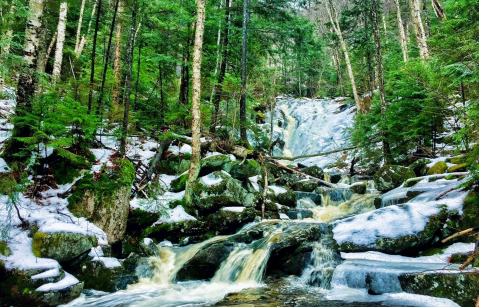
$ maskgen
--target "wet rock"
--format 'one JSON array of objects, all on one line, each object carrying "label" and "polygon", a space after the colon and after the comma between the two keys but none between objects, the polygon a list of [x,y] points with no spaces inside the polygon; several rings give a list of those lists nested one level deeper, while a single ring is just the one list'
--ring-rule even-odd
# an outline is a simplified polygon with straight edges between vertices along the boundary
[{"label": "wet rock", "polygon": [[417,160],[408,167],[409,168],[414,171],[417,177],[424,176],[427,174],[427,164],[431,163],[431,160],[423,158]]},{"label": "wet rock", "polygon": [[151,239],[147,238],[142,239],[144,240],[140,240],[139,246],[143,253],[148,257],[150,257],[159,256],[159,252],[157,247],[155,243]]},{"label": "wet rock", "polygon": [[309,175],[315,178],[323,180],[324,178],[324,170],[319,167],[315,165],[314,166],[308,167],[301,169],[301,172],[305,174]]},{"label": "wet rock", "polygon": [[160,214],[146,211],[139,209],[135,209],[129,213],[127,221],[127,228],[126,232],[130,235],[140,235],[145,229],[149,227],[154,223],[160,218]]},{"label": "wet rock", "polygon": [[316,180],[312,179],[304,179],[296,182],[291,186],[292,190],[296,191],[305,192],[312,192],[318,187],[318,183]]},{"label": "wet rock", "polygon": [[298,210],[287,211],[286,214],[291,220],[301,220],[307,218],[313,218],[313,212],[309,210],[308,210],[296,209]]},{"label": "wet rock", "polygon": [[223,261],[227,259],[230,253],[234,249],[234,245],[230,242],[220,242],[212,244],[201,250],[189,261],[184,265],[178,273],[176,279],[177,281],[198,280],[204,280],[212,278],[220,266]]},{"label": "wet rock", "polygon": [[208,223],[203,221],[188,220],[190,221],[179,222],[177,223],[166,223],[158,225],[152,226],[146,229],[142,236],[152,238],[158,241],[168,240],[174,243],[178,243],[186,238],[189,238],[187,243],[199,242],[208,238],[204,235],[209,231]]},{"label": "wet rock", "polygon": [[36,257],[45,258],[51,258],[61,262],[70,260],[86,252],[90,251],[91,248],[97,246],[98,242],[96,236],[88,236],[78,233],[67,233],[65,232],[49,233],[36,232],[33,237],[32,246],[32,252]]},{"label": "wet rock", "polygon": [[334,184],[338,183],[340,182],[342,178],[342,174],[337,172],[328,172],[327,174],[326,172],[324,177],[326,181],[331,183]]},{"label": "wet rock", "polygon": [[123,266],[112,267],[108,267],[101,261],[92,261],[92,257],[88,257],[82,262],[66,267],[72,275],[74,275],[78,280],[82,281],[87,289],[92,289],[102,291],[112,292],[124,289],[126,289],[119,286],[119,282],[122,275],[125,271]]},{"label": "wet rock", "polygon": [[269,276],[292,276],[290,275],[300,276],[303,272],[306,267],[311,263],[311,256],[313,249],[310,244],[305,244],[300,246],[293,252],[289,254],[282,255],[277,259],[272,258],[269,262],[267,269],[266,275]]},{"label": "wet rock", "polygon": [[193,190],[198,201],[194,202],[192,209],[198,211],[199,215],[210,212],[214,212],[223,207],[235,206],[254,207],[260,198],[261,197],[259,193],[250,193],[244,188],[239,180],[234,179],[228,174],[224,172],[214,172],[207,176],[199,178],[195,183],[193,187]]},{"label": "wet rock", "polygon": [[350,189],[355,193],[358,194],[365,194],[367,189],[367,184],[364,182],[358,182],[351,185]]},{"label": "wet rock", "polygon": [[404,183],[403,187],[407,188],[415,186],[416,184],[423,180],[423,178],[413,178],[408,180]]},{"label": "wet rock", "polygon": [[321,195],[317,194],[318,193],[298,192],[294,192],[296,195],[296,207],[302,209],[311,209],[317,206],[321,206],[322,204],[322,200]]},{"label": "wet rock", "polygon": [[428,273],[422,273],[404,274],[399,276],[399,281],[404,292],[425,295],[450,299],[459,305],[465,307],[475,307],[477,302],[479,283],[479,272],[454,272],[450,273],[446,272],[437,273],[432,272]]},{"label": "wet rock", "polygon": [[384,165],[374,176],[374,180],[377,190],[384,192],[391,190],[400,186],[404,182],[408,179],[416,177],[414,171],[406,167],[399,166],[393,165]]},{"label": "wet rock", "polygon": [[237,231],[243,226],[253,221],[257,215],[257,211],[253,208],[246,208],[241,212],[236,212],[223,210],[219,210],[218,212],[208,215],[205,220],[209,225],[209,233],[215,235],[233,234]]},{"label": "wet rock", "polygon": [[443,174],[447,172],[448,168],[447,163],[442,161],[439,161],[432,167],[428,170],[427,175]]}]

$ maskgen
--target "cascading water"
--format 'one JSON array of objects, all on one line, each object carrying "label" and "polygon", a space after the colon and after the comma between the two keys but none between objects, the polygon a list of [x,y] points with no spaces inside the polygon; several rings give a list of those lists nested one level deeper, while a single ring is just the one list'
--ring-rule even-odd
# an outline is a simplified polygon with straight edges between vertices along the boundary
[{"label": "cascading water", "polygon": [[331,280],[333,275],[334,270],[338,263],[337,259],[335,259],[335,254],[331,248],[324,246],[321,242],[313,243],[313,251],[311,255],[311,264],[304,270],[302,275],[298,280],[299,284],[305,284],[321,288],[322,289],[330,289]]}]

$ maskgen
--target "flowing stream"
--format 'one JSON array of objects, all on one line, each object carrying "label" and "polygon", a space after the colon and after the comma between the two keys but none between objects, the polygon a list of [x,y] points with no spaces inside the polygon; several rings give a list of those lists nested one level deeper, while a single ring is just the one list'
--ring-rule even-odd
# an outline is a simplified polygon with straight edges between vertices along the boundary
[{"label": "flowing stream", "polygon": [[[298,205],[308,207],[313,213],[313,218],[306,221],[287,222],[283,221],[268,221],[246,225],[238,234],[245,233],[255,227],[272,226],[264,228],[262,237],[250,243],[237,243],[209,281],[176,282],[175,279],[180,269],[201,250],[211,245],[230,239],[234,236],[218,236],[201,243],[185,247],[159,247],[160,256],[149,258],[146,266],[140,269],[146,272],[137,284],[129,286],[126,290],[116,292],[111,294],[97,293],[89,297],[84,296],[72,302],[67,306],[98,306],[102,307],[123,306],[205,306],[218,302],[229,293],[235,293],[247,288],[263,287],[264,277],[271,254],[272,246],[285,235],[292,234],[301,222],[325,223],[350,216],[352,212],[358,214],[376,209],[374,203],[376,197],[373,182],[367,182],[368,193],[361,195],[355,194],[343,185],[354,183],[352,178],[343,177],[337,188],[325,189],[321,195],[321,206],[305,200]],[[292,286],[319,289],[326,298],[349,301],[378,301],[367,294],[401,293],[397,275],[403,272],[415,272],[440,268],[445,263],[404,263],[399,260],[394,262],[353,259],[342,262],[338,253],[331,249],[332,234],[323,233],[320,241],[312,244],[311,260],[299,277],[288,278]],[[307,100],[281,99],[274,112],[275,136],[283,139],[285,143],[283,150],[276,149],[276,155],[296,156],[347,147],[347,134],[344,129],[351,126],[353,114],[350,106],[338,104],[336,100]],[[306,165],[316,164],[324,169],[332,160],[329,156],[301,160]],[[381,301],[387,301],[389,297],[381,297]]]}]

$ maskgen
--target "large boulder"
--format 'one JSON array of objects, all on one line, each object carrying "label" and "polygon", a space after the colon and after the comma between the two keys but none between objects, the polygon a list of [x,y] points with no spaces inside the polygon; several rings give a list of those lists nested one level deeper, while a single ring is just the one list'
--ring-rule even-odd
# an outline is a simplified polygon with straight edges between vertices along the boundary
[{"label": "large boulder", "polygon": [[398,187],[404,182],[408,179],[416,177],[415,173],[412,169],[405,167],[393,165],[386,165],[381,168],[376,173],[373,178],[375,183],[376,189],[382,192],[388,191]]},{"label": "large boulder", "polygon": [[215,155],[202,159],[201,162],[201,166],[199,176],[204,176],[217,171],[223,171],[221,170],[228,172],[231,170],[231,162],[235,160],[235,158],[228,155]]},{"label": "large boulder", "polygon": [[210,230],[208,223],[204,221],[192,220],[180,222],[174,223],[165,223],[157,225],[152,226],[146,229],[143,234],[144,237],[148,237],[160,241],[167,240],[173,243],[180,243],[184,245],[192,243],[200,242],[209,238],[207,234]]},{"label": "large boulder", "polygon": [[427,171],[427,175],[431,175],[442,174],[446,173],[448,169],[447,163],[442,161],[439,161],[432,167]]},{"label": "large boulder", "polygon": [[180,174],[188,170],[190,165],[191,157],[192,156],[188,153],[175,156],[171,156],[166,159],[159,161],[156,166],[155,171],[159,174],[176,175]]},{"label": "large boulder", "polygon": [[96,236],[89,236],[79,233],[58,232],[54,233],[50,233],[36,232],[33,237],[32,248],[33,253],[36,257],[43,258],[51,258],[61,262],[71,260],[82,254],[89,251],[92,247],[97,246],[98,242]]},{"label": "large boulder", "polygon": [[261,167],[258,161],[254,160],[249,160],[241,161],[237,160],[230,163],[231,167],[229,171],[230,175],[235,179],[244,180],[249,178],[260,174],[261,172]]},{"label": "large boulder", "polygon": [[284,206],[291,207],[296,207],[296,193],[293,191],[289,189],[286,189],[286,192],[276,194],[276,199],[278,200],[279,204]]},{"label": "large boulder", "polygon": [[212,233],[214,235],[220,235],[233,234],[237,232],[241,227],[249,223],[254,221],[257,215],[257,211],[253,207],[245,208],[241,211],[241,207],[239,207],[237,211],[236,208],[225,208],[215,213],[208,215],[204,220],[208,222],[209,228],[209,233]]},{"label": "large boulder", "polygon": [[398,277],[403,291],[409,293],[431,296],[450,299],[463,307],[475,307],[477,301],[479,285],[479,272],[473,271],[475,272],[441,272],[439,273],[435,272],[417,273],[403,274]]},{"label": "large boulder", "polygon": [[170,190],[173,192],[179,192],[185,190],[187,181],[188,181],[189,175],[190,174],[186,173],[173,180],[170,185]]},{"label": "large boulder", "polygon": [[68,209],[77,217],[84,217],[103,230],[106,234],[110,243],[116,242],[122,239],[126,229],[127,223],[127,219],[130,209],[130,197],[132,185],[135,178],[135,170],[133,165],[130,161],[125,159],[115,163],[114,168],[103,167],[98,175],[89,174],[76,182],[74,191],[68,199]]},{"label": "large boulder", "polygon": [[192,205],[192,209],[198,211],[197,215],[216,211],[223,207],[237,206],[250,207],[254,207],[260,198],[260,193],[251,193],[244,189],[241,182],[233,178],[227,173],[223,171],[218,171],[197,179],[194,185],[193,189],[196,199]]}]

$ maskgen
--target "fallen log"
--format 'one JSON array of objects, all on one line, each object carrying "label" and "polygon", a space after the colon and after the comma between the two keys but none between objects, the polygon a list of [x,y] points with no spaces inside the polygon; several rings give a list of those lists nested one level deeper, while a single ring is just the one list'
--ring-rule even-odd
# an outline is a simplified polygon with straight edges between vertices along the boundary
[{"label": "fallen log", "polygon": [[[201,142],[201,150],[204,151],[211,151],[209,152],[219,151],[226,154],[232,154],[238,158],[245,159],[249,156],[253,155],[254,152],[242,146],[236,145],[232,145],[225,143],[217,142],[214,140],[209,139],[209,140]],[[191,145],[192,141],[190,138],[176,134],[174,134],[174,138],[179,141],[186,144]]]},{"label": "fallen log", "polygon": [[340,152],[345,151],[356,149],[358,147],[350,147],[348,148],[344,148],[331,151],[327,152],[320,153],[316,154],[306,155],[294,157],[282,157],[274,156],[268,158],[279,160],[284,160],[293,161],[299,159],[315,157],[324,156],[331,154]]},{"label": "fallen log", "polygon": [[334,187],[334,185],[318,178],[308,175],[297,170],[295,170],[283,165],[276,161],[271,158],[267,158],[265,159],[272,163],[276,166],[290,173],[297,174],[309,179],[313,179],[322,184],[328,187]]}]

